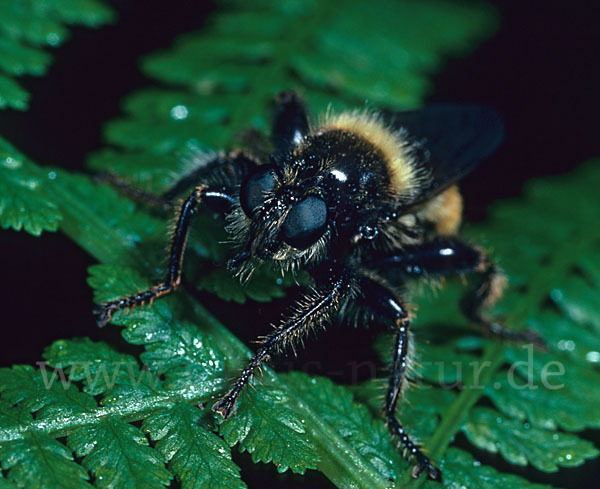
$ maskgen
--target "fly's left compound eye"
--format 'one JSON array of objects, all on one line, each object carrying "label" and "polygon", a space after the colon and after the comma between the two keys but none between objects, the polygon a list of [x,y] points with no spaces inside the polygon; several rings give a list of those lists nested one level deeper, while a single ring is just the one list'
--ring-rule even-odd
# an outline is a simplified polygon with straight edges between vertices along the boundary
[{"label": "fly's left compound eye", "polygon": [[240,191],[240,203],[245,213],[252,218],[257,208],[261,207],[265,201],[266,194],[272,191],[275,187],[277,176],[275,166],[269,165],[261,168],[258,172],[251,175],[242,185]]},{"label": "fly's left compound eye", "polygon": [[285,242],[291,246],[298,249],[306,249],[317,241],[322,235],[325,230],[327,221],[327,207],[325,203],[321,198],[314,196],[308,196],[291,208],[282,227],[282,237]]}]

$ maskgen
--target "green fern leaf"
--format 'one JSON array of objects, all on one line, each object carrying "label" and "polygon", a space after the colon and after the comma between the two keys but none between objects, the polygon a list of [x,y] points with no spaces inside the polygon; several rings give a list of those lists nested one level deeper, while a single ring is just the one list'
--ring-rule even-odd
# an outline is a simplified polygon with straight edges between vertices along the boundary
[{"label": "green fern leaf", "polygon": [[[575,284],[581,285],[575,277],[593,275],[593,265],[600,239],[589,203],[597,200],[594,189],[600,178],[597,160],[590,162],[566,178],[539,180],[530,183],[524,200],[498,204],[485,224],[468,232],[480,242],[494,243],[495,255],[506,258],[502,262],[513,285],[495,313],[506,316],[506,321],[514,327],[528,325],[538,330],[550,343],[551,352],[547,353],[516,346],[504,348],[498,343],[464,338],[466,321],[445,308],[446,292],[436,302],[441,308],[421,307],[418,319],[419,324],[451,322],[451,329],[445,329],[444,340],[439,344],[441,330],[429,329],[426,336],[436,342],[439,358],[454,359],[457,354],[477,355],[478,365],[484,367],[475,374],[468,368],[469,358],[456,362],[463,370],[463,391],[449,408],[429,445],[434,455],[443,451],[453,433],[462,428],[482,447],[505,454],[510,461],[524,463],[525,459],[515,456],[507,446],[522,436],[527,422],[547,440],[545,455],[554,461],[543,460],[532,451],[525,453],[526,459],[542,470],[554,471],[557,465],[582,463],[585,458],[597,455],[597,450],[580,438],[559,432],[557,428],[576,430],[598,426],[599,414],[590,399],[599,398],[598,389],[600,378],[593,367],[595,355],[583,344],[577,353],[574,341],[589,335],[597,318],[592,306],[598,286],[597,282],[587,281],[588,290],[578,300],[578,309],[590,312],[588,316],[567,316],[549,300],[553,297],[555,301]],[[480,426],[475,431],[469,410],[482,394],[488,396],[504,414],[517,420],[506,419],[502,441],[489,428]],[[570,444],[569,457],[557,446],[552,451],[551,440],[565,440]],[[450,289],[449,295],[454,303],[459,291]],[[574,207],[583,211],[575,214],[567,211]],[[584,317],[585,321],[578,323],[572,319]],[[591,264],[590,270],[579,264]],[[594,338],[589,348],[598,343]],[[483,356],[477,353],[483,347]]]},{"label": "green fern leaf", "polygon": [[29,99],[29,94],[19,86],[19,84],[10,78],[0,74],[0,109],[11,107],[18,110],[24,110],[27,108]]},{"label": "green fern leaf", "polygon": [[148,397],[162,395],[162,382],[149,371],[141,369],[136,359],[130,355],[121,353],[104,343],[94,342],[86,338],[74,340],[58,340],[45,350],[44,357],[50,366],[56,369],[62,369],[66,378],[76,382],[81,381],[83,385],[83,391],[94,396],[102,395],[101,405],[116,404],[120,399],[130,403],[135,398],[137,402]]},{"label": "green fern leaf", "polygon": [[[282,376],[303,399],[315,406],[323,420],[332,426],[353,448],[364,459],[384,478],[394,480],[402,470],[406,470],[407,465],[394,445],[390,443],[389,433],[382,420],[374,418],[364,405],[358,404],[354,401],[352,392],[345,387],[336,385],[327,378],[311,377],[303,373],[295,372]],[[382,392],[379,388],[376,400]]]},{"label": "green fern leaf", "polygon": [[[507,489],[551,489],[551,486],[539,484],[533,484],[519,476],[501,473],[491,467],[483,465],[472,457],[469,453],[457,448],[451,447],[448,451],[443,465],[444,475],[444,486],[450,489],[460,489],[467,487],[470,489],[496,489],[500,488]],[[427,489],[435,489],[440,487],[439,483],[429,482],[423,486]]]},{"label": "green fern leaf", "polygon": [[21,406],[31,412],[37,412],[36,419],[45,420],[52,420],[62,416],[75,416],[85,413],[96,406],[95,400],[90,396],[79,391],[76,385],[71,383],[69,379],[60,375],[61,372],[54,371],[49,373],[42,364],[39,370],[29,366],[15,366],[11,368],[0,368],[0,392],[3,400]]},{"label": "green fern leaf", "polygon": [[9,228],[16,230],[23,229],[33,235],[40,235],[42,230],[55,231],[62,217],[56,205],[44,192],[43,187],[46,181],[53,178],[54,173],[50,172],[45,175],[40,169],[36,168],[21,154],[6,141],[0,138],[0,227],[4,229]]},{"label": "green fern leaf", "polygon": [[[485,392],[504,413],[522,420],[528,420],[535,426],[554,429],[558,427],[571,431],[578,431],[588,428],[600,428],[600,415],[590,399],[600,399],[600,372],[562,360],[557,364],[557,356],[538,352],[533,356],[523,349],[508,349],[506,356],[515,368],[516,376],[500,374],[495,382],[489,385]],[[546,383],[542,373],[546,369]],[[513,386],[508,385],[512,380]]]},{"label": "green fern leaf", "polygon": [[276,465],[279,472],[283,472],[290,468],[293,472],[304,473],[307,468],[316,468],[320,459],[316,446],[307,433],[305,424],[289,407],[291,401],[289,396],[284,390],[271,388],[261,384],[260,391],[256,393],[246,390],[241,397],[236,415],[221,423],[219,432],[231,446],[239,444],[241,450],[250,451],[253,461],[272,462]]},{"label": "green fern leaf", "polygon": [[[594,201],[600,178],[596,162],[560,182],[543,180],[532,184],[524,200],[499,204],[488,223],[470,229],[472,239],[493,245],[514,286],[497,310],[512,327],[536,327],[550,343],[551,353],[536,353],[530,376],[527,352],[483,339],[467,330],[468,324],[455,313],[459,287],[422,301],[415,329],[423,351],[425,388],[408,391],[414,405],[402,404],[397,414],[443,468],[447,487],[543,487],[478,464],[467,452],[447,446],[461,429],[481,448],[500,451],[512,462],[531,463],[544,470],[580,463],[598,452],[575,434],[558,432],[598,426],[598,415],[580,393],[598,394],[597,292],[599,285],[598,240]],[[335,106],[362,106],[367,95],[372,103],[393,107],[417,106],[427,86],[425,74],[435,70],[442,54],[463,52],[494,26],[494,16],[484,7],[446,2],[384,1],[378,10],[350,1],[344,14],[320,2],[235,2],[222,2],[205,31],[184,36],[171,51],[146,59],[145,73],[176,88],[155,88],[132,95],[125,103],[126,118],[110,124],[106,133],[114,148],[97,154],[90,164],[97,169],[117,168],[157,193],[167,187],[177,165],[170,161],[191,148],[230,147],[238,131],[250,127],[267,129],[268,104],[280,89],[299,88],[317,114],[331,101]],[[180,291],[149,306],[114,316],[128,342],[144,347],[140,363],[103,345],[84,340],[55,343],[46,353],[53,387],[46,389],[43,374],[25,366],[0,371],[0,459],[9,481],[20,487],[45,487],[54,467],[63,467],[67,478],[57,487],[82,487],[91,473],[100,487],[163,487],[175,476],[183,486],[211,487],[214,481],[203,469],[213,466],[227,487],[243,487],[225,443],[217,441],[212,414],[193,405],[211,405],[251,353],[200,305]],[[440,487],[437,483],[412,480],[387,433],[373,398],[377,383],[371,382],[351,390],[300,374],[280,375],[265,367],[263,377],[244,393],[236,415],[217,427],[227,443],[251,452],[254,460],[273,461],[280,471],[317,468],[339,487],[382,488],[390,485]],[[90,281],[100,303],[147,287],[163,274],[162,258],[168,227],[164,220],[143,210],[108,187],[60,170],[44,171],[4,144],[0,181],[4,188],[0,221],[5,228],[53,229],[61,218],[61,229],[104,265],[92,267]],[[211,215],[199,215],[197,225],[203,231],[190,238],[189,263],[223,262],[226,249],[212,233],[218,227]],[[247,297],[264,300],[281,295],[282,287],[269,277],[262,292],[260,279],[243,297],[219,268],[200,278],[200,286],[241,302]],[[557,359],[565,365],[565,390],[519,390],[506,381],[508,371],[503,362],[524,361],[513,369],[520,381],[539,380],[547,362]],[[536,434],[548,453],[529,452],[523,459],[514,455],[515,440],[522,440],[525,429]],[[490,363],[478,376],[437,370],[436,361],[455,361],[466,373],[471,362]],[[49,447],[58,459],[49,467],[39,460],[39,447]],[[5,218],[23,208],[37,217],[37,228],[22,216]],[[69,2],[57,0],[49,4],[66,19]],[[484,395],[499,409],[472,408]],[[44,56],[21,60],[30,69],[44,63]],[[456,393],[440,388],[457,380],[463,388]],[[132,363],[131,372],[116,368],[120,362]],[[55,208],[52,220],[39,209]],[[567,442],[569,453],[551,442]],[[565,405],[580,415],[564,415]],[[372,24],[377,23],[378,38],[372,37]],[[491,422],[502,418],[502,430]],[[130,422],[142,420],[142,431]],[[83,461],[79,466],[69,448]],[[146,432],[157,445],[150,447]]]},{"label": "green fern leaf", "polygon": [[0,445],[0,457],[3,469],[7,469],[9,480],[21,487],[33,487],[43,489],[52,489],[58,487],[68,489],[91,489],[93,486],[86,482],[88,478],[87,472],[73,460],[72,454],[65,446],[46,434],[33,432],[25,435],[19,439]]},{"label": "green fern leaf", "polygon": [[50,62],[50,56],[45,52],[9,41],[10,40],[0,38],[0,70],[13,75],[29,74],[36,75],[40,75],[45,72]]},{"label": "green fern leaf", "polygon": [[17,486],[8,480],[3,477],[5,476],[0,476],[0,489],[18,489]]},{"label": "green fern leaf", "polygon": [[207,274],[200,278],[197,285],[198,289],[214,293],[224,300],[245,303],[249,299],[259,302],[267,302],[285,296],[285,289],[291,286],[300,284],[307,285],[311,283],[310,277],[304,273],[289,272],[283,277],[280,271],[266,266],[258,269],[246,283],[242,284],[237,277],[233,277],[227,269],[221,268]]},{"label": "green fern leaf", "polygon": [[83,457],[82,463],[95,477],[97,487],[115,489],[135,489],[139,488],[160,489],[169,484],[172,476],[166,469],[162,459],[157,452],[149,447],[147,438],[138,428],[115,417],[107,417],[93,425],[79,427],[70,434],[67,439],[67,444],[79,457]]},{"label": "green fern leaf", "polygon": [[[80,479],[87,479],[89,473],[73,462],[69,451],[47,434],[67,434],[67,444],[82,461],[83,466],[94,475],[97,487],[117,488],[128,487],[162,487],[168,484],[173,475],[163,465],[175,455],[167,450],[174,445],[173,434],[153,450],[143,432],[126,421],[146,418],[148,429],[156,439],[163,438],[167,433],[159,430],[160,420],[172,417],[176,420],[185,419],[189,425],[185,428],[190,446],[171,461],[174,476],[182,477],[190,472],[182,461],[191,457],[206,460],[208,456],[205,445],[210,442],[213,451],[209,459],[213,473],[220,471],[234,480],[236,471],[224,442],[197,424],[198,416],[181,402],[187,397],[198,401],[201,397],[191,381],[186,392],[164,390],[157,378],[144,382],[132,357],[118,353],[109,346],[85,340],[58,341],[44,352],[49,364],[57,368],[50,374],[45,363],[39,372],[30,367],[17,367],[0,370],[0,459],[9,471],[9,476],[25,487],[87,487]],[[39,464],[38,458],[49,449],[68,460],[56,461],[49,457],[49,462],[64,470],[68,477],[57,483],[55,475]],[[77,382],[82,382],[88,392],[106,393],[101,402],[106,408],[99,408],[92,397],[78,391]],[[23,477],[22,472],[31,477],[46,477],[48,486]],[[203,355],[209,354],[211,348],[196,344]],[[206,476],[201,470],[196,477],[208,484]],[[80,477],[76,480],[72,475],[74,469]],[[229,487],[243,487],[232,483]],[[29,413],[35,412],[35,421]],[[123,363],[130,367],[124,370]]]},{"label": "green fern leaf", "polygon": [[[132,313],[116,316],[114,322],[127,327],[123,335],[129,343],[146,345],[146,351],[141,355],[141,359],[154,374],[165,376],[164,386],[169,389],[188,391],[187,395],[198,400],[208,398],[223,387],[223,362],[221,353],[214,350],[204,334],[198,331],[197,327],[177,321],[167,301],[158,301],[150,307],[141,308]],[[96,297],[105,300],[107,293],[110,297],[115,293],[123,295],[136,290],[142,290],[151,286],[135,270],[109,266],[98,265],[91,268],[90,284],[96,287]]]},{"label": "green fern leaf", "polygon": [[106,134],[110,142],[132,150],[147,150],[159,154],[180,150],[191,142],[215,148],[230,144],[238,132],[253,127],[264,130],[269,127],[267,110],[274,94],[284,89],[298,88],[305,92],[311,107],[321,110],[331,103],[336,107],[363,105],[367,95],[370,102],[389,107],[417,106],[430,85],[423,74],[437,69],[442,54],[466,52],[472,40],[488,34],[495,27],[495,16],[483,6],[445,2],[382,1],[375,10],[358,1],[345,2],[342,16],[332,2],[307,2],[297,1],[282,3],[265,0],[250,4],[238,1],[222,2],[223,7],[204,32],[184,36],[169,53],[151,56],[144,64],[145,71],[157,80],[187,89],[163,91],[152,89],[135,94],[123,105],[128,118],[109,124]]},{"label": "green fern leaf", "polygon": [[593,458],[600,453],[591,443],[574,435],[533,427],[529,423],[511,419],[505,417],[493,409],[483,408],[477,408],[472,411],[467,422],[463,427],[463,431],[474,445],[494,453],[499,451],[508,462],[519,465],[525,465],[529,462],[538,469],[547,472],[557,471],[559,466],[576,466],[582,464],[586,458]]},{"label": "green fern leaf", "polygon": [[74,0],[24,1],[17,0],[0,2],[0,109],[9,107],[20,110],[27,109],[29,96],[19,85],[14,78],[25,75],[39,76],[45,74],[52,58],[44,48],[60,46],[68,37],[67,24],[81,24],[91,27],[96,27],[111,21],[114,17],[111,11],[103,4],[94,0]]},{"label": "green fern leaf", "polygon": [[158,410],[145,419],[142,428],[147,433],[156,441],[156,448],[169,463],[169,467],[177,477],[181,484],[183,489],[201,488],[210,489],[241,489],[247,487],[240,479],[239,469],[231,460],[228,446],[221,438],[201,427],[199,423],[202,416],[201,411],[188,405],[179,403],[170,408]]}]

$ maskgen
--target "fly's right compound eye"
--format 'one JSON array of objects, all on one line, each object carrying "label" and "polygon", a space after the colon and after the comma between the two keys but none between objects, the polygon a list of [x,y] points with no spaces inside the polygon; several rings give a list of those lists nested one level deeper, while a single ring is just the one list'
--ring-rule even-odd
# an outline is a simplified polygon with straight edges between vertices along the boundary
[{"label": "fly's right compound eye", "polygon": [[262,207],[266,199],[266,195],[274,189],[278,177],[274,166],[269,165],[263,167],[257,172],[249,176],[247,180],[242,185],[240,191],[240,202],[243,209],[248,217],[253,218],[257,208]]},{"label": "fly's right compound eye", "polygon": [[282,237],[285,242],[296,249],[306,249],[317,241],[322,236],[325,231],[327,223],[327,207],[324,201],[320,197],[309,195],[300,202],[291,208],[282,227]]}]

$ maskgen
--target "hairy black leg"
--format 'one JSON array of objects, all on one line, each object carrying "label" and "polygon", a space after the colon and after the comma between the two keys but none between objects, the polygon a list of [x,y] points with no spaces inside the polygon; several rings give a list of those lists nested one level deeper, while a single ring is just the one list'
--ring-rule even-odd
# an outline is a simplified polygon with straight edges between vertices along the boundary
[{"label": "hairy black leg", "polygon": [[136,187],[116,173],[108,172],[102,172],[95,175],[95,179],[100,182],[107,183],[118,189],[121,193],[132,199],[153,207],[158,207],[168,209],[171,207],[171,203],[163,197],[143,190]]},{"label": "hairy black leg", "polygon": [[97,323],[101,327],[107,324],[116,311],[150,302],[173,291],[181,282],[181,267],[191,219],[195,209],[200,203],[217,212],[229,213],[235,203],[234,188],[239,185],[245,176],[257,163],[240,151],[232,151],[226,154],[209,159],[191,173],[185,176],[159,197],[136,189],[118,177],[114,176],[117,186],[133,197],[146,201],[155,199],[155,202],[162,202],[166,207],[173,206],[173,199],[189,186],[196,185],[196,187],[180,206],[170,250],[167,276],[165,281],[143,292],[103,304],[93,311],[98,316]]},{"label": "hairy black leg", "polygon": [[286,346],[294,346],[295,342],[312,328],[321,325],[330,318],[331,314],[336,310],[340,302],[347,298],[351,292],[351,278],[349,274],[344,274],[332,280],[326,285],[318,288],[297,302],[287,317],[283,319],[280,325],[262,339],[258,350],[228,392],[212,406],[212,410],[227,418],[232,414],[235,405],[243,389],[253,376],[256,369],[275,352],[279,352]]},{"label": "hairy black leg", "polygon": [[[168,209],[175,207],[174,202],[178,197],[201,183],[208,185],[215,191],[230,194],[233,188],[241,182],[251,169],[257,166],[257,162],[238,149],[225,154],[208,157],[198,157],[197,167],[174,182],[169,189],[159,195],[139,189],[119,175],[111,172],[100,173],[95,176],[97,180],[108,183],[130,198],[150,206]],[[224,203],[226,208],[230,208],[230,204],[226,204],[224,199],[214,201],[217,206],[214,210],[221,212],[225,212],[222,205],[218,206],[219,202]]]},{"label": "hairy black leg", "polygon": [[465,314],[485,330],[494,335],[505,339],[517,341],[532,342],[541,347],[545,346],[544,341],[534,332],[528,330],[524,331],[515,331],[505,327],[487,317],[485,311],[493,306],[501,296],[506,285],[506,278],[500,268],[487,257],[483,250],[472,246],[456,238],[440,238],[418,245],[405,247],[401,253],[371,259],[369,266],[381,270],[386,270],[390,273],[398,273],[405,277],[421,278],[426,277],[436,277],[454,274],[477,273],[482,280],[472,294],[468,295],[462,304]]},{"label": "hairy black leg", "polygon": [[230,203],[232,197],[219,190],[213,190],[205,186],[198,186],[182,204],[178,216],[170,249],[167,276],[165,281],[143,292],[106,303],[98,307],[93,312],[98,315],[97,322],[100,327],[105,326],[116,311],[151,302],[156,299],[173,291],[179,284],[181,280],[182,261],[189,230],[190,221],[196,207],[201,203],[207,204],[211,207],[223,207]]},{"label": "hairy black leg", "polygon": [[547,346],[544,340],[535,331],[529,330],[516,331],[505,327],[501,324],[489,318],[486,314],[486,310],[490,308],[498,300],[501,295],[506,283],[506,279],[502,271],[493,263],[487,263],[483,267],[481,284],[476,288],[474,292],[466,297],[462,303],[462,307],[466,315],[472,320],[477,323],[485,330],[495,336],[511,341],[515,341],[528,343],[532,343],[541,348],[546,348]]},{"label": "hairy black leg", "polygon": [[372,313],[373,318],[387,327],[392,326],[395,333],[393,360],[385,402],[384,410],[388,426],[393,436],[397,436],[404,449],[405,456],[414,458],[417,463],[413,469],[412,476],[417,477],[425,470],[430,478],[437,479],[441,478],[441,473],[410,438],[405,429],[395,416],[396,406],[407,383],[407,370],[410,359],[410,352],[409,317],[405,306],[399,297],[393,293],[382,279],[373,274],[362,278],[361,285],[366,305]]},{"label": "hairy black leg", "polygon": [[197,168],[184,175],[178,180],[172,184],[173,185],[160,196],[167,201],[172,201],[189,189],[197,185],[201,182],[208,185],[216,190],[219,188],[231,194],[231,189],[242,182],[244,178],[252,168],[256,167],[258,163],[253,159],[242,151],[238,150],[234,150],[222,155],[218,155],[208,158],[203,156],[198,158],[199,162],[191,162],[197,165]]},{"label": "hairy black leg", "polygon": [[286,154],[299,144],[304,137],[310,132],[308,120],[305,107],[299,96],[295,92],[287,91],[279,94],[276,100],[276,104],[272,129],[272,136],[274,145],[280,154]]}]

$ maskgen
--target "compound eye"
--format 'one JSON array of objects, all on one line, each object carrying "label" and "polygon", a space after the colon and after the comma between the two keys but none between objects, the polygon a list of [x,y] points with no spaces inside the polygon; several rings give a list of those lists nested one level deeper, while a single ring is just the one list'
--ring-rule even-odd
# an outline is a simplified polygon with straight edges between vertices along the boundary
[{"label": "compound eye", "polygon": [[291,246],[298,249],[306,249],[317,241],[322,235],[325,230],[327,219],[327,207],[325,203],[321,198],[314,196],[308,196],[291,208],[282,227],[282,237],[285,242]]},{"label": "compound eye", "polygon": [[277,174],[274,166],[269,165],[262,168],[257,172],[251,175],[242,185],[240,191],[240,203],[245,213],[252,218],[257,208],[263,206],[267,194],[273,190],[276,184]]}]

